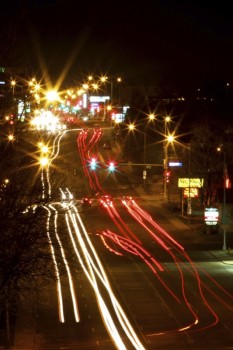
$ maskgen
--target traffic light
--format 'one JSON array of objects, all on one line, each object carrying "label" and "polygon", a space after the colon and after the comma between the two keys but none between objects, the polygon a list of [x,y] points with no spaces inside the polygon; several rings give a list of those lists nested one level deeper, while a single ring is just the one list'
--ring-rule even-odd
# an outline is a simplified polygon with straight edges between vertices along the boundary
[{"label": "traffic light", "polygon": [[94,170],[96,169],[96,159],[94,158],[92,158],[90,164],[91,169]]},{"label": "traffic light", "polygon": [[115,162],[111,161],[108,166],[110,172],[116,171],[115,170],[116,167]]},{"label": "traffic light", "polygon": [[170,170],[166,170],[165,173],[165,182],[168,183],[170,182],[171,178],[171,171]]}]

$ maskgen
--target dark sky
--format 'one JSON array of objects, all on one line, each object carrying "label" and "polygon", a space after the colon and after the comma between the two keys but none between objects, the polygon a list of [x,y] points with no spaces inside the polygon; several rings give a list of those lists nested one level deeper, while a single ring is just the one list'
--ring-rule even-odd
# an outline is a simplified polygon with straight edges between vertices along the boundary
[{"label": "dark sky", "polygon": [[195,85],[203,81],[233,81],[233,26],[231,6],[230,1],[221,1],[216,4],[212,1],[177,1],[173,0],[155,1],[140,1],[138,5],[133,1],[103,1],[37,0],[0,0],[1,7],[0,16],[3,29],[0,36],[4,34],[4,40],[7,44],[8,51],[0,49],[3,53],[0,57],[0,65],[27,65],[42,75],[46,71],[55,79],[63,73],[66,78],[74,81],[79,80],[90,73],[97,74],[120,75],[131,84],[157,85],[162,84],[181,84]]}]

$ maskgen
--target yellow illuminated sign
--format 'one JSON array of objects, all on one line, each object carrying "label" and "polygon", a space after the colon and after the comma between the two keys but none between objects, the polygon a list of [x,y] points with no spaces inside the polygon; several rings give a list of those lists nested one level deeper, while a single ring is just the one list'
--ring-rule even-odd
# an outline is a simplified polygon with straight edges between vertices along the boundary
[{"label": "yellow illuminated sign", "polygon": [[193,198],[198,197],[198,189],[197,187],[193,188],[191,186],[190,190],[189,188],[184,188],[183,196],[186,198],[187,197],[191,197]]},{"label": "yellow illuminated sign", "polygon": [[189,187],[194,187],[198,188],[203,187],[204,179],[196,178],[179,178],[178,181],[178,187],[186,188]]}]

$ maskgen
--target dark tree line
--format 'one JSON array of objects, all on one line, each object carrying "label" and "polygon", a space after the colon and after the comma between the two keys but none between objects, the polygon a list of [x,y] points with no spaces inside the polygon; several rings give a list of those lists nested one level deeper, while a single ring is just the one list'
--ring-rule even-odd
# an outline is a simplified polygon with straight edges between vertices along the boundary
[{"label": "dark tree line", "polygon": [[[4,329],[6,333],[6,344],[10,346],[14,322],[20,303],[27,302],[28,296],[36,290],[46,288],[49,281],[55,281],[56,277],[46,230],[47,211],[43,207],[48,202],[46,198],[42,200],[42,187],[35,143],[37,137],[29,134],[30,132],[21,133],[20,129],[15,128],[15,139],[11,142],[5,139],[0,143],[2,157],[0,160],[1,171],[0,194],[0,268],[0,328]],[[61,182],[62,173],[52,179],[57,188]]]}]

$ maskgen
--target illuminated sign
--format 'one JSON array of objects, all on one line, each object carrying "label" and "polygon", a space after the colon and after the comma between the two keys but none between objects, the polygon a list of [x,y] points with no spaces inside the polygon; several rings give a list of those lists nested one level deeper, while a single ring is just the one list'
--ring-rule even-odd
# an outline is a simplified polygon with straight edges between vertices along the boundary
[{"label": "illuminated sign", "polygon": [[204,181],[204,179],[196,178],[179,178],[178,181],[178,187],[183,187],[185,188],[190,187],[194,187],[198,188],[203,187]]},{"label": "illuminated sign", "polygon": [[108,96],[90,96],[90,100],[91,104],[93,101],[94,103],[105,102],[106,100],[110,100],[110,97]]},{"label": "illuminated sign", "polygon": [[113,121],[114,120],[116,123],[123,122],[124,120],[125,115],[123,114],[117,113],[113,113],[111,117]]},{"label": "illuminated sign", "polygon": [[87,93],[83,94],[83,99],[82,104],[83,102],[83,108],[87,108],[87,94],[85,94]]},{"label": "illuminated sign", "polygon": [[217,208],[206,208],[205,211],[205,221],[207,225],[216,225],[218,223],[219,217],[219,212]]},{"label": "illuminated sign", "polygon": [[168,167],[182,167],[183,166],[182,162],[177,162],[179,161],[175,162],[177,161],[169,161],[168,165],[170,166]]},{"label": "illuminated sign", "polygon": [[184,190],[183,194],[184,198],[190,197],[193,198],[197,198],[198,196],[198,188],[194,187],[196,188],[189,187],[191,188],[184,188]]}]

